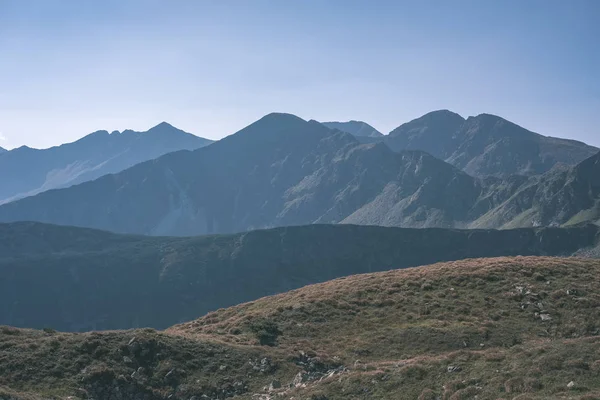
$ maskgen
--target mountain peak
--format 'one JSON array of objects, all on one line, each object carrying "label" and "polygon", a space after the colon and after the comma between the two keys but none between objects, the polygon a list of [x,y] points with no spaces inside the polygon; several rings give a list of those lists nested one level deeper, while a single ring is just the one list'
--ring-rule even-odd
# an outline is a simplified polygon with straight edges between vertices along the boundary
[{"label": "mountain peak", "polygon": [[147,131],[148,133],[153,132],[167,133],[175,131],[179,132],[183,132],[181,129],[177,128],[170,124],[164,121],[151,128]]},{"label": "mountain peak", "polygon": [[254,123],[260,123],[258,122],[266,123],[264,122],[273,123],[306,123],[307,121],[293,114],[287,113],[277,112],[273,112],[264,116]]},{"label": "mountain peak", "polygon": [[1,147],[0,148],[0,154],[6,152],[7,152],[7,150]]},{"label": "mountain peak", "polygon": [[255,134],[260,133],[263,135],[269,132],[273,133],[289,131],[291,129],[301,129],[307,126],[308,122],[295,115],[286,113],[271,113],[264,116],[236,133],[234,136],[238,136],[240,134]]},{"label": "mountain peak", "polygon": [[459,114],[454,112],[447,109],[439,109],[441,110],[436,110],[429,112],[425,114],[421,117],[419,118],[430,118],[434,117],[439,118],[459,118],[463,120],[465,119]]},{"label": "mountain peak", "polygon": [[463,117],[456,113],[446,110],[436,110],[401,125],[397,128],[390,132],[389,137],[411,137],[418,133],[422,134],[427,131],[432,132],[432,137],[427,137],[427,141],[436,140],[435,137],[444,136],[451,136],[465,120]]},{"label": "mountain peak", "polygon": [[163,121],[152,128],[149,130],[156,129],[177,129],[172,125],[168,123],[165,121]]},{"label": "mountain peak", "polygon": [[329,122],[323,122],[322,124],[327,127],[331,129],[336,129],[344,132],[349,133],[355,136],[368,137],[379,137],[383,136],[383,134],[367,123],[362,121],[351,120],[346,122],[333,121]]},{"label": "mountain peak", "polygon": [[471,116],[466,120],[465,129],[470,132],[482,134],[494,138],[510,138],[523,137],[538,138],[542,136],[504,118],[493,114],[483,113],[476,116]]},{"label": "mountain peak", "polygon": [[[74,142],[75,143],[86,143],[92,141],[97,141],[102,140],[110,135],[108,131],[104,130],[98,130],[87,135]],[[60,146],[67,146],[70,144],[64,144]]]},{"label": "mountain peak", "polygon": [[485,121],[494,122],[492,121],[505,122],[503,121],[509,122],[509,121],[497,115],[488,113],[482,113],[475,116],[469,116],[467,119],[468,121],[473,120],[481,120]]},{"label": "mountain peak", "polygon": [[250,146],[255,147],[264,145],[266,143],[273,143],[277,142],[290,144],[293,143],[299,143],[306,139],[315,135],[319,130],[328,131],[328,129],[317,123],[318,129],[314,128],[313,124],[295,115],[287,113],[274,112],[266,115],[234,133],[216,142],[217,148],[229,148],[228,152],[235,147],[239,151],[243,151]]}]

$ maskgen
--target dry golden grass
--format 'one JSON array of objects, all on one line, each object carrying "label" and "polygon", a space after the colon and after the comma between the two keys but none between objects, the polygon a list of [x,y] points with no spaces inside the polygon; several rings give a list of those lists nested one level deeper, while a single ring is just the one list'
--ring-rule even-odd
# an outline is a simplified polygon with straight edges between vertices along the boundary
[{"label": "dry golden grass", "polygon": [[[87,362],[103,367],[102,374],[131,374],[130,367],[121,363],[128,341],[135,335],[145,337],[148,343],[161,342],[161,357],[147,364],[148,388],[161,395],[175,394],[174,399],[185,399],[179,391],[170,392],[162,377],[172,368],[181,368],[187,371],[178,384],[187,387],[186,399],[212,389],[217,399],[218,387],[243,381],[247,388],[238,398],[255,398],[259,395],[288,399],[334,400],[339,399],[489,399],[596,399],[600,389],[600,260],[569,258],[517,257],[466,260],[423,267],[347,277],[214,312],[194,321],[172,327],[164,332],[136,331],[78,335],[33,332],[0,334],[0,367],[10,357],[23,357],[30,362],[45,362],[51,372],[64,363],[63,378],[50,376],[39,370],[25,386],[15,382],[20,371],[13,372],[14,379],[0,376],[0,383],[13,389],[34,391],[59,382],[71,382],[64,392],[73,389],[82,378],[76,371]],[[274,367],[258,373],[248,363],[249,358],[257,360],[264,356],[272,360]],[[62,342],[60,364],[48,356],[47,348],[60,338]],[[298,372],[309,376],[297,388],[289,386]],[[283,384],[271,392],[263,387],[274,379]],[[71,371],[66,367],[68,359],[78,359],[81,365]],[[19,347],[19,351],[11,353],[1,343]],[[41,343],[41,347],[29,349],[32,342]]]},{"label": "dry golden grass", "polygon": [[[328,398],[337,398],[333,393],[350,391],[359,382],[370,382],[371,375],[382,373],[391,382],[393,376],[406,374],[406,370],[427,377],[413,381],[400,379],[403,393],[426,398],[430,395],[409,391],[430,382],[433,393],[444,399],[472,398],[477,391],[481,398],[497,398],[492,393],[512,399],[525,393],[533,399],[560,398],[562,389],[569,397],[600,389],[600,376],[593,357],[600,359],[598,336],[600,329],[600,260],[571,258],[516,257],[510,258],[476,259],[437,264],[424,267],[347,277],[214,312],[198,320],[170,328],[168,333],[190,337],[218,337],[222,342],[240,345],[257,345],[257,338],[251,326],[259,321],[273,324],[282,332],[277,338],[278,349],[291,354],[310,350],[324,359],[338,359],[345,365],[354,366],[358,359],[365,370],[352,370],[343,380],[351,383],[345,390],[340,381],[320,383]],[[476,368],[461,367],[458,377],[479,380],[478,384],[438,390],[448,377],[447,366],[456,362]],[[546,349],[547,354],[534,359],[520,359],[528,349]],[[380,384],[373,393],[395,393],[393,388]],[[567,390],[566,385],[576,377],[580,381],[575,389]],[[492,375],[499,365],[505,371],[500,379]],[[402,365],[400,369],[389,366]],[[559,374],[566,375],[559,381]]]}]

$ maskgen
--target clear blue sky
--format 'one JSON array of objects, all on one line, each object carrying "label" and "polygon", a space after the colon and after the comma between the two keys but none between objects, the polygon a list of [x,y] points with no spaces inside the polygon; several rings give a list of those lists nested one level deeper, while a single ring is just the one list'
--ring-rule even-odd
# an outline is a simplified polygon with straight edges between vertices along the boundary
[{"label": "clear blue sky", "polygon": [[406,121],[436,109],[450,109],[466,116],[486,112],[503,116],[527,128],[546,135],[572,137],[600,146],[600,0],[474,0],[470,1],[298,0],[157,1],[151,0],[0,0],[0,146],[10,148],[22,145],[45,147],[74,140],[94,130],[144,130],[164,120],[193,133],[215,139],[230,134],[271,111],[291,112],[306,119],[329,120],[361,119],[386,133]]}]

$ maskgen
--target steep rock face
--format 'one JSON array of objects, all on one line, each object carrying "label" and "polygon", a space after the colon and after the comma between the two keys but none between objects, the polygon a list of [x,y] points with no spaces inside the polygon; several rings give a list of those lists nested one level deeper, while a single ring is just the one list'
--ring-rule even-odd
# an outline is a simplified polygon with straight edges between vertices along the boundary
[{"label": "steep rock face", "polygon": [[0,204],[56,188],[60,188],[95,179],[103,175],[119,172],[141,162],[153,159],[170,152],[184,149],[193,150],[208,145],[212,141],[189,134],[164,122],[145,132],[126,131],[109,133],[105,131],[97,131],[75,142],[43,150],[33,149],[26,146],[4,153],[0,161],[0,180],[3,184],[0,188]]},{"label": "steep rock face", "polygon": [[446,110],[431,112],[392,131],[385,141],[393,150],[416,149],[426,151],[474,176],[485,177],[489,176],[506,177],[517,174],[530,176],[547,172],[559,164],[574,165],[597,153],[598,149],[577,141],[543,136],[525,129],[500,117],[488,114],[482,114],[465,120],[459,115]]},{"label": "steep rock face", "polygon": [[584,161],[572,168],[557,168],[539,177],[532,178],[519,188],[508,200],[481,217],[473,225],[480,227],[493,226],[497,227],[538,226],[573,224],[588,222],[597,222],[600,218],[600,152],[598,154]]},{"label": "steep rock face", "polygon": [[0,325],[41,328],[45,327],[73,331],[144,327],[161,328],[198,317],[206,312],[347,275],[418,266],[433,262],[493,256],[534,255],[568,255],[593,248],[599,242],[599,228],[593,225],[570,228],[519,229],[502,231],[484,230],[406,229],[347,225],[316,225],[280,228],[239,234],[182,238],[118,235],[95,230],[30,223],[0,224]]},{"label": "steep rock face", "polygon": [[344,219],[343,223],[372,224],[387,226],[428,227],[449,227],[464,226],[470,219],[470,212],[472,205],[480,195],[483,189],[480,182],[454,168],[448,168],[447,164],[426,153],[415,151],[401,153],[402,167],[394,177],[388,181],[376,197]]},{"label": "steep rock face", "polygon": [[[361,144],[351,135],[338,131],[333,131],[316,122],[306,122],[295,116],[283,114],[271,114],[233,135],[205,148],[192,152],[178,152],[136,166],[121,173],[62,190],[52,191],[4,205],[0,209],[0,221],[32,220],[44,222],[97,228],[126,233],[185,235],[211,233],[223,233],[286,225],[347,222],[398,224],[404,226],[454,226],[453,220],[467,218],[469,202],[474,201],[481,190],[479,182],[457,169],[423,152],[395,153],[382,143]],[[395,205],[400,199],[406,199],[400,206]]]},{"label": "steep rock face", "polygon": [[534,133],[504,119],[493,115],[483,114],[476,117],[469,117],[461,127],[457,135],[463,138],[462,142],[454,152],[445,160],[475,177],[488,175],[503,176],[518,174],[523,175],[534,175],[544,173],[552,169],[555,165],[560,164],[574,165],[597,153],[598,149],[577,141],[547,137]]},{"label": "steep rock face", "polygon": [[357,137],[377,138],[381,138],[383,134],[365,122],[352,120],[354,121],[342,122],[323,122],[322,124],[326,126],[331,129],[336,129],[344,132],[349,133]]}]

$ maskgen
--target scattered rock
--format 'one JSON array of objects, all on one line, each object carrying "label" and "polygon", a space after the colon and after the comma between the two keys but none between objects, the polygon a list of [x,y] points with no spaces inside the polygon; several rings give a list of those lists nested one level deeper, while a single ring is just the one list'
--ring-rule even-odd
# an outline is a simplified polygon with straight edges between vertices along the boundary
[{"label": "scattered rock", "polygon": [[309,377],[307,373],[303,372],[299,372],[294,378],[291,385],[293,387],[299,387],[301,386],[309,380]]},{"label": "scattered rock", "polygon": [[144,368],[143,367],[139,367],[138,369],[131,374],[131,378],[134,379],[139,379],[143,378],[144,370]]},{"label": "scattered rock", "polygon": [[254,371],[260,372],[262,373],[266,373],[274,371],[276,367],[272,362],[270,359],[265,357],[260,360],[254,359],[256,360],[250,360],[249,363],[252,367]]},{"label": "scattered rock", "polygon": [[539,316],[542,321],[551,321],[552,319],[552,317],[548,314],[540,314]]},{"label": "scattered rock", "polygon": [[567,388],[572,389],[575,387],[575,383],[574,381],[570,381],[567,385]]},{"label": "scattered rock", "polygon": [[459,366],[448,366],[447,368],[447,372],[450,373],[454,373],[462,371],[462,368]]},{"label": "scattered rock", "polygon": [[274,391],[272,390],[280,389],[281,387],[281,382],[278,380],[273,380],[270,385],[269,387],[269,391]]},{"label": "scattered rock", "polygon": [[130,353],[135,354],[139,352],[141,347],[137,339],[137,337],[134,337],[129,341],[127,346],[130,352]]}]

